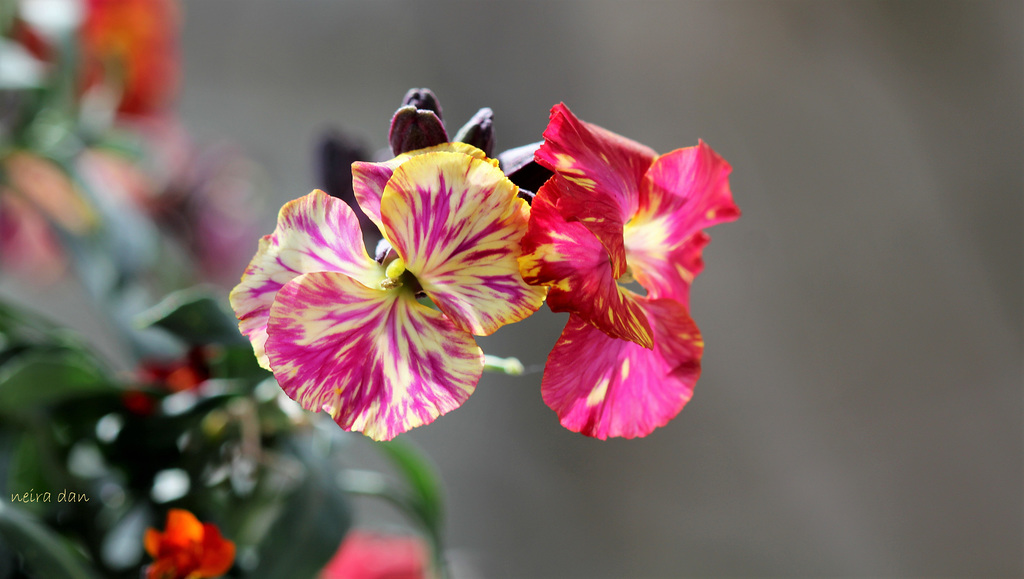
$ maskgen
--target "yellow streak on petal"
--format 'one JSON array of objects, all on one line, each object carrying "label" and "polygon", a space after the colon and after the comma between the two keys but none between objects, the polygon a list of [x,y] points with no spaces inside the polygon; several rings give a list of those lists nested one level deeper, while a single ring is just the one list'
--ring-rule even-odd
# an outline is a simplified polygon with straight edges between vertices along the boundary
[{"label": "yellow streak on petal", "polygon": [[571,170],[576,163],[576,159],[567,154],[561,153],[556,153],[556,162],[558,169],[562,171]]},{"label": "yellow streak on petal", "polygon": [[570,181],[584,188],[593,191],[596,187],[596,182],[590,178],[580,177],[576,177],[568,175],[563,173],[564,176]]},{"label": "yellow streak on petal", "polygon": [[592,407],[597,405],[604,401],[610,381],[609,377],[604,377],[595,386],[585,400],[585,404]]},{"label": "yellow streak on petal", "polygon": [[692,284],[694,278],[693,274],[680,264],[676,263],[675,267],[681,278],[683,278],[687,283]]},{"label": "yellow streak on petal", "polygon": [[596,186],[595,181],[585,176],[585,173],[576,167],[577,162],[572,156],[559,152],[556,156],[556,165],[559,172],[569,180],[589,190],[594,190]]},{"label": "yellow streak on petal", "polygon": [[624,381],[628,378],[630,365],[629,358],[623,359],[623,364],[620,371],[620,378]]}]

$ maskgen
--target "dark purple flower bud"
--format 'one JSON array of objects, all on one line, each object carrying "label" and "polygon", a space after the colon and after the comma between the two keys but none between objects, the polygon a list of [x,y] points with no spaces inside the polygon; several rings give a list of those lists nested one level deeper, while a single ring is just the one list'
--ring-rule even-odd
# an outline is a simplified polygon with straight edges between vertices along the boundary
[{"label": "dark purple flower bud", "polygon": [[364,144],[355,140],[350,136],[336,129],[329,129],[322,134],[318,142],[317,149],[317,169],[320,187],[329,194],[345,201],[351,206],[355,203],[353,193],[351,163],[358,161],[364,161],[369,158],[369,154]]},{"label": "dark purple flower bud", "polygon": [[448,142],[448,137],[444,127],[438,116],[431,110],[418,109],[411,105],[400,108],[393,117],[389,134],[389,142],[394,156],[413,150],[429,147]]},{"label": "dark purple flower bud", "polygon": [[432,91],[426,88],[411,88],[406,94],[402,101],[402,106],[414,106],[416,109],[433,111],[439,120],[443,120],[442,110],[438,100]]},{"label": "dark purple flower bud", "polygon": [[499,165],[502,170],[511,181],[522,189],[526,189],[530,191],[536,191],[550,178],[553,173],[534,161],[534,153],[544,141],[538,142],[514,148],[503,152],[498,155]]},{"label": "dark purple flower bud", "polygon": [[344,201],[354,210],[364,234],[364,239],[375,240],[380,238],[380,234],[371,220],[364,214],[355,198],[352,182],[352,162],[369,160],[369,155],[364,144],[355,140],[350,136],[336,129],[330,129],[322,135],[317,145],[317,167],[319,187],[327,193]]},{"label": "dark purple flower bud", "polygon": [[459,142],[470,144],[482,150],[490,158],[494,147],[493,112],[490,108],[486,107],[480,109],[457,133],[453,140]]}]

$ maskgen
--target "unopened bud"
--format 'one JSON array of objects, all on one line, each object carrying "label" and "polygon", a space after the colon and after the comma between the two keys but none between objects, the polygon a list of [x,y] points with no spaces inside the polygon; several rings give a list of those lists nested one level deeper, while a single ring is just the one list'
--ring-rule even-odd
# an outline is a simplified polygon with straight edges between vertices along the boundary
[{"label": "unopened bud", "polygon": [[443,120],[442,109],[436,96],[430,89],[424,88],[411,88],[406,94],[402,101],[402,106],[414,106],[416,109],[433,111],[440,120]]},{"label": "unopened bud", "polygon": [[319,187],[327,193],[342,200],[352,208],[358,218],[364,239],[369,245],[381,237],[376,226],[364,212],[355,198],[352,181],[352,166],[353,162],[369,160],[370,155],[365,146],[347,134],[337,129],[330,129],[323,133],[316,146]]},{"label": "unopened bud", "polygon": [[393,154],[397,156],[406,152],[433,146],[448,142],[447,133],[439,117],[431,110],[418,109],[414,106],[410,105],[398,109],[392,120],[389,136],[389,141]]},{"label": "unopened bud", "polygon": [[353,162],[369,160],[370,156],[365,146],[347,134],[337,129],[329,129],[323,132],[316,145],[318,161],[318,174],[320,188],[329,194],[343,200],[353,208],[357,208],[353,191],[351,166]]},{"label": "unopened bud", "polygon": [[494,146],[493,112],[490,108],[484,107],[479,110],[456,134],[454,141],[466,143],[476,147],[484,152],[489,158],[492,154]]}]

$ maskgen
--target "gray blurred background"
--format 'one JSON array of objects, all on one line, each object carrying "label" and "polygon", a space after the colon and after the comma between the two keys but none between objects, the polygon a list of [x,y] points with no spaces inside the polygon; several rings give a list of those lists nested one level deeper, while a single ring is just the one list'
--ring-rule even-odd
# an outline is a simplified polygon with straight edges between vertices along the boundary
[{"label": "gray blurred background", "polygon": [[[712,229],[705,272],[693,287],[692,312],[706,338],[704,372],[692,401],[674,421],[643,440],[599,442],[564,430],[540,398],[540,373],[518,378],[487,375],[464,407],[406,436],[432,456],[447,486],[449,544],[464,576],[507,578],[743,576],[1021,576],[1024,572],[1024,430],[1022,426],[1022,224],[1024,220],[1024,2],[492,2],[193,0],[184,3],[185,84],[179,110],[198,140],[232,139],[266,168],[274,188],[265,223],[270,232],[277,205],[317,186],[312,143],[328,126],[342,128],[375,148],[384,146],[390,117],[408,87],[429,86],[440,97],[448,124],[456,128],[482,106],[493,107],[499,150],[539,140],[550,106],[564,100],[578,115],[664,152],[705,139],[735,167],[731,182],[742,220]],[[527,365],[542,364],[566,318],[546,311],[480,342],[488,353],[519,356]],[[77,308],[71,291],[63,302],[46,307],[57,314]]]}]

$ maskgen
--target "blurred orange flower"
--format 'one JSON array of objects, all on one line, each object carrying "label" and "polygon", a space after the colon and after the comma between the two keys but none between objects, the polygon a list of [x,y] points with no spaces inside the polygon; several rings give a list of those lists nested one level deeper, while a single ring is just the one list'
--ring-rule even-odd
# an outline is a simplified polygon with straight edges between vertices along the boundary
[{"label": "blurred orange flower", "polygon": [[145,579],[197,579],[217,577],[225,573],[233,564],[235,553],[235,543],[223,538],[216,526],[210,523],[200,523],[196,517],[188,511],[180,509],[171,509],[167,515],[166,531],[162,533],[152,528],[146,530],[144,542],[146,551],[156,559],[146,570]]},{"label": "blurred orange flower", "polygon": [[54,282],[64,273],[67,263],[61,245],[46,219],[30,203],[15,195],[5,193],[4,189],[0,186],[0,267],[7,267],[27,274],[28,278],[43,284]]},{"label": "blurred orange flower", "polygon": [[19,150],[6,155],[0,162],[0,171],[11,191],[0,191],[0,193],[16,193],[35,206],[51,221],[72,234],[81,235],[91,230],[96,224],[96,216],[93,210],[71,179],[58,164],[46,158],[27,151]]},{"label": "blurred orange flower", "polygon": [[4,265],[29,273],[31,278],[42,283],[52,282],[60,277],[67,265],[57,231],[78,235],[86,235],[98,225],[96,213],[69,176],[54,161],[24,150],[15,150],[0,158],[0,260]]},{"label": "blurred orange flower", "polygon": [[177,40],[180,17],[178,4],[172,0],[88,0],[82,32],[83,51],[86,59],[86,86],[101,81],[121,89],[119,113],[143,115],[164,111],[175,93],[179,82],[180,70]]},{"label": "blurred orange flower", "polygon": [[180,359],[168,360],[142,360],[139,371],[139,378],[145,383],[164,388],[173,392],[179,392],[195,389],[212,376],[208,360],[210,354],[202,347],[191,347],[186,355]]}]

